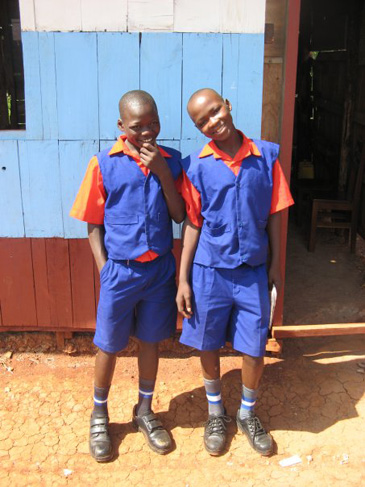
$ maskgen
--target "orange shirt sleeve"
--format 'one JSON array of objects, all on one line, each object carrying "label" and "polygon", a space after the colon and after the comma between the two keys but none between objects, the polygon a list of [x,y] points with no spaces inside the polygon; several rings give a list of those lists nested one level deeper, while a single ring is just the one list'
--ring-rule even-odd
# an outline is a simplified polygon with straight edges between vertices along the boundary
[{"label": "orange shirt sleeve", "polygon": [[177,181],[177,190],[181,195],[185,202],[187,215],[193,224],[198,227],[202,227],[203,221],[201,214],[201,196],[197,189],[194,187],[184,171]]},{"label": "orange shirt sleeve", "polygon": [[90,161],[72,208],[70,212],[70,216],[83,221],[94,224],[104,224],[104,210],[106,198],[106,194],[103,183],[102,176],[96,155]]},{"label": "orange shirt sleeve", "polygon": [[291,195],[289,187],[281,167],[278,159],[274,162],[273,171],[273,188],[271,205],[270,214],[278,212],[294,204],[294,201]]}]

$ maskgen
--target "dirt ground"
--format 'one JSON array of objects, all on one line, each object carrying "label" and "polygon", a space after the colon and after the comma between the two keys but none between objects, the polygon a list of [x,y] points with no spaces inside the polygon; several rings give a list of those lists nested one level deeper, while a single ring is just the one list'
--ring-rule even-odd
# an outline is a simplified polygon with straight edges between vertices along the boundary
[{"label": "dirt ground", "polygon": [[[145,486],[201,487],[209,483],[210,487],[247,486],[354,486],[365,485],[365,375],[359,366],[365,359],[365,336],[286,340],[282,357],[266,357],[266,366],[257,409],[262,420],[273,436],[276,444],[276,453],[267,459],[252,451],[245,437],[238,432],[234,420],[229,424],[229,438],[226,452],[220,457],[210,457],[203,447],[203,426],[207,412],[205,396],[200,374],[198,357],[190,354],[173,357],[171,352],[165,352],[161,361],[153,407],[173,436],[175,448],[168,456],[159,456],[148,448],[141,433],[134,432],[131,422],[131,413],[137,397],[137,366],[135,356],[119,357],[110,397],[111,431],[116,457],[110,464],[98,464],[88,455],[88,425],[92,402],[93,354],[76,352],[91,347],[89,336],[76,337],[65,349],[67,353],[46,352],[55,340],[50,334],[27,334],[18,335],[2,334],[0,342],[1,357],[0,384],[2,395],[0,414],[0,487],[13,486]],[[228,414],[234,418],[240,401],[240,357],[232,355],[222,356],[223,396]],[[282,467],[278,462],[298,454],[301,462],[294,466]],[[38,353],[19,351],[28,349],[30,337]],[[19,350],[11,356],[4,354],[16,346]]]}]

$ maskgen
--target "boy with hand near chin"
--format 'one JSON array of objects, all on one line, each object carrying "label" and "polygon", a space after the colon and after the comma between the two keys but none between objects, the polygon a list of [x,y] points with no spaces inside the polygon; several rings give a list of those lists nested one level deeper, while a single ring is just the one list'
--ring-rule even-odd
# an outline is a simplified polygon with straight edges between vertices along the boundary
[{"label": "boy with hand near chin", "polygon": [[139,400],[133,410],[133,423],[145,436],[150,447],[156,452],[162,454],[169,452],[172,447],[170,436],[152,410],[151,406],[159,361],[158,342],[171,336],[175,329],[176,322],[175,283],[175,261],[171,252],[173,240],[171,218],[178,222],[182,221],[185,214],[183,201],[176,189],[175,183],[181,172],[179,151],[157,146],[156,139],[160,131],[160,123],[156,104],[152,96],[141,90],[134,90],[125,94],[119,102],[120,116],[118,126],[124,133],[111,148],[102,151],[91,159],[70,215],[88,223],[89,242],[99,271],[101,285],[94,342],[99,348],[96,359],[94,382],[94,407],[90,422],[90,453],[97,462],[106,462],[114,457],[109,431],[109,420],[107,402],[116,362],[117,353],[127,346],[130,334],[139,338],[138,366],[139,370]]}]

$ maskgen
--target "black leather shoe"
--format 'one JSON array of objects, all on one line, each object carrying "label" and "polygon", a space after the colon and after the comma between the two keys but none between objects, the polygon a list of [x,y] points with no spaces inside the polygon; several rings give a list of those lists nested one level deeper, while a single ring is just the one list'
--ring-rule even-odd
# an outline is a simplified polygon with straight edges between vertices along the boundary
[{"label": "black leather shoe", "polygon": [[272,438],[270,434],[266,432],[261,423],[260,419],[256,416],[248,417],[250,418],[240,419],[238,409],[236,420],[238,429],[246,435],[249,441],[252,448],[262,455],[267,456],[271,454],[273,450],[273,442]]},{"label": "black leather shoe", "polygon": [[204,443],[205,447],[209,454],[215,456],[219,455],[224,451],[226,440],[227,435],[226,428],[226,423],[230,422],[231,418],[223,414],[219,416],[210,415],[208,420],[205,424],[204,437]]},{"label": "black leather shoe", "polygon": [[133,426],[139,431],[143,433],[147,441],[150,448],[155,452],[159,454],[165,454],[172,450],[172,442],[170,437],[168,433],[156,415],[152,411],[143,415],[139,416],[136,414],[136,410],[137,406],[134,406],[133,413]]},{"label": "black leather shoe", "polygon": [[98,416],[96,415],[91,417],[90,422],[90,429],[89,448],[91,456],[98,462],[107,462],[111,460],[113,456],[112,446],[108,428],[109,422],[108,416]]}]

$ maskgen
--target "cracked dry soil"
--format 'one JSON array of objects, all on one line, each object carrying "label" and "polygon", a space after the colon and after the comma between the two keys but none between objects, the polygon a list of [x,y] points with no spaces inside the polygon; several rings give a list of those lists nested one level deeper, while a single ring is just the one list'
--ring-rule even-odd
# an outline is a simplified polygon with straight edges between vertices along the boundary
[{"label": "cracked dry soil", "polygon": [[[282,357],[265,357],[266,364],[257,410],[264,424],[273,435],[276,445],[276,453],[268,458],[261,457],[250,449],[247,441],[237,430],[234,420],[229,423],[227,450],[221,457],[210,457],[203,447],[203,424],[206,419],[207,408],[197,355],[175,356],[166,352],[161,360],[153,407],[173,436],[175,448],[168,456],[157,456],[146,446],[143,435],[132,428],[131,415],[137,396],[137,364],[134,356],[119,357],[109,403],[112,436],[116,457],[110,464],[98,464],[88,455],[88,427],[91,408],[94,357],[92,351],[75,354],[15,352],[0,369],[1,404],[0,409],[0,487],[11,486],[137,486],[211,487],[272,486],[365,486],[365,374],[359,372],[359,364],[365,361],[365,336],[346,337],[286,340]],[[240,400],[240,357],[230,354],[222,356],[223,396],[228,414],[234,419]],[[298,454],[302,462],[288,468],[280,466],[278,461]]]}]

